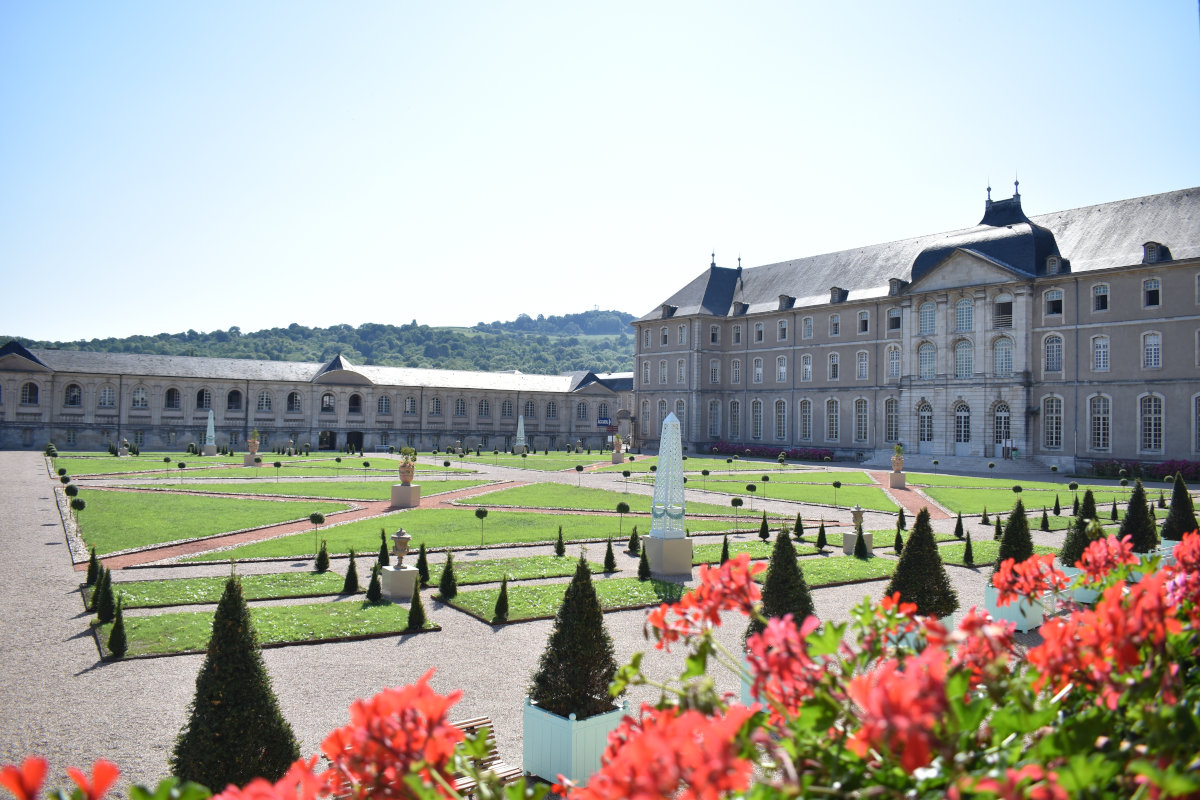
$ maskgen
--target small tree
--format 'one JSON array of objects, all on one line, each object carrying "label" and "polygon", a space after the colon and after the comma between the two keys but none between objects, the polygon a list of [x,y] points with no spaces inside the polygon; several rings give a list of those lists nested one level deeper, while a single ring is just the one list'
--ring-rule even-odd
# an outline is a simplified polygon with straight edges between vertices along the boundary
[{"label": "small tree", "polygon": [[944,618],[959,608],[958,598],[946,572],[935,542],[929,518],[928,509],[923,508],[918,514],[912,531],[890,581],[884,591],[885,598],[899,592],[901,601],[915,604],[919,614]]},{"label": "small tree", "polygon": [[1056,492],[1055,499],[1053,510],[1053,514],[1056,516],[1061,516],[1061,508],[1059,496]]},{"label": "small tree", "polygon": [[355,550],[351,548],[349,554],[349,559],[343,586],[342,590],[342,594],[356,594],[359,590]]},{"label": "small tree", "polygon": [[980,524],[985,525],[990,525],[991,523],[987,510],[985,505],[982,514]]},{"label": "small tree", "polygon": [[633,555],[638,555],[641,549],[640,540],[636,524],[632,530],[628,542],[627,551]]},{"label": "small tree", "polygon": [[647,550],[643,548],[640,556],[637,576],[640,581],[650,580],[652,574],[648,561]]},{"label": "small tree", "polygon": [[631,475],[631,471],[627,469],[622,471],[622,475],[625,488],[625,492],[628,493],[628,480]]},{"label": "small tree", "polygon": [[422,586],[428,586],[430,577],[425,543],[423,541],[420,545],[416,566],[421,587]]},{"label": "small tree", "polygon": [[492,624],[502,624],[507,622],[509,613],[509,604],[507,586],[507,574],[502,579],[502,584],[494,607]]},{"label": "small tree", "polygon": [[856,524],[855,538],[855,542],[853,554],[856,559],[865,561],[870,557],[867,548],[861,523]]},{"label": "small tree", "polygon": [[1000,545],[995,567],[997,571],[1003,561],[1010,558],[1019,563],[1023,562],[1033,555],[1033,544],[1025,511],[1022,501],[1018,499],[1009,517],[1000,541]]},{"label": "small tree", "polygon": [[484,546],[484,521],[488,515],[489,512],[487,508],[483,507],[477,507],[474,513],[476,518],[480,521],[481,527],[481,546]]},{"label": "small tree", "polygon": [[455,597],[457,593],[457,581],[454,569],[453,557],[453,553],[447,553],[447,559],[443,567],[439,581],[438,587],[440,596],[443,602],[447,602]]},{"label": "small tree", "polygon": [[419,589],[415,589],[410,604],[409,614],[406,624],[406,631],[419,631],[426,627],[427,621],[427,617]]},{"label": "small tree", "polygon": [[730,554],[728,538],[726,533],[723,537],[719,563],[723,565],[729,560]]},{"label": "small tree", "polygon": [[579,464],[575,465],[575,470],[577,473],[577,487],[581,485],[581,476],[584,469],[583,465]]},{"label": "small tree", "polygon": [[330,561],[327,546],[327,541],[322,538],[320,548],[315,560],[315,572],[322,573],[329,571]]},{"label": "small tree", "polygon": [[273,462],[273,466],[276,472],[277,482],[279,481],[279,471],[282,466],[282,462],[280,461]]},{"label": "small tree", "polygon": [[1003,533],[1001,518],[997,515],[994,521],[994,540],[997,541],[1001,540]]},{"label": "small tree", "polygon": [[562,526],[559,524],[557,539],[555,545],[555,555],[559,557],[565,556],[566,550],[563,535]]},{"label": "small tree", "polygon": [[797,542],[803,541],[803,538],[805,533],[803,525],[802,515],[799,511],[796,516],[795,522],[794,537]]},{"label": "small tree", "polygon": [[1119,521],[1119,515],[1115,498],[1114,498],[1111,505],[1110,516],[1111,521]]},{"label": "small tree", "polygon": [[382,568],[378,561],[372,567],[371,577],[366,594],[366,600],[372,604],[378,604],[383,602],[380,574]]},{"label": "small tree", "polygon": [[[798,629],[807,618],[815,613],[813,602],[796,555],[795,549],[789,536],[780,533],[776,539],[762,588],[762,615],[767,618],[781,618],[790,613],[795,624]],[[755,617],[749,624],[745,636],[748,637],[765,629],[765,625]]]},{"label": "small tree", "polygon": [[619,535],[623,535],[623,515],[630,512],[630,507],[628,503],[622,501],[617,503],[616,510],[619,516]]},{"label": "small tree", "polygon": [[903,507],[900,507],[898,515],[897,525],[900,530],[907,530],[907,523],[905,511]]},{"label": "small tree", "polygon": [[127,651],[127,637],[123,615],[123,607],[122,598],[118,598],[116,605],[113,623],[107,642],[107,647],[114,659],[121,659]]},{"label": "small tree", "polygon": [[574,575],[555,618],[554,625],[529,688],[529,698],[545,711],[564,717],[573,714],[579,719],[584,719],[613,709],[613,699],[608,690],[617,668],[612,640],[605,626],[602,611],[586,560],[581,553]]},{"label": "small tree", "polygon": [[605,573],[612,573],[617,571],[617,567],[611,537],[607,539],[603,568]]},{"label": "small tree", "polygon": [[764,510],[761,523],[759,530],[759,538],[765,543],[770,539],[770,532],[767,520],[766,512]]},{"label": "small tree", "polygon": [[76,512],[80,512],[86,508],[86,503],[84,499],[79,497],[75,497],[70,500],[70,508]]},{"label": "small tree", "polygon": [[96,554],[95,546],[90,547],[90,555],[88,565],[86,580],[86,586],[94,586],[98,578],[100,570],[100,562]]},{"label": "small tree", "polygon": [[1133,551],[1137,553],[1149,553],[1158,546],[1158,535],[1141,480],[1137,479],[1129,499],[1126,512],[1118,533],[1118,537],[1131,536]]},{"label": "small tree", "polygon": [[966,534],[966,541],[964,549],[964,564],[967,566],[974,566],[974,559],[972,542],[969,529]]},{"label": "small tree", "polygon": [[735,533],[738,529],[738,522],[737,509],[743,505],[743,500],[739,497],[734,497],[730,499],[731,506],[734,510],[735,524]]},{"label": "small tree", "polygon": [[1051,530],[1049,518],[1048,513],[1046,508],[1044,506],[1040,526],[1040,530],[1044,532],[1048,532]]},{"label": "small tree", "polygon": [[102,582],[97,588],[98,593],[94,602],[97,619],[100,624],[106,624],[112,621],[115,615],[115,600],[112,586],[111,569],[105,568]]},{"label": "small tree", "polygon": [[381,526],[380,535],[380,547],[377,560],[380,567],[386,566],[390,566],[390,555],[387,546],[386,529]]},{"label": "small tree", "polygon": [[177,740],[170,761],[171,773],[184,781],[192,781],[207,786],[243,786],[256,777],[277,781],[300,756],[299,747],[290,726],[282,716],[257,644],[254,626],[237,577],[230,576],[214,616],[213,630],[205,658],[196,679],[196,692],[189,711],[189,718]]},{"label": "small tree", "polygon": [[706,481],[707,477],[711,474],[710,470],[706,469],[701,470],[702,480],[702,489],[706,489]]},{"label": "small tree", "polygon": [[1167,507],[1164,494],[1162,490],[1160,490],[1157,500],[1157,508],[1162,509],[1166,509]]},{"label": "small tree", "polygon": [[895,555],[899,556],[903,552],[904,542],[901,529],[898,526],[895,533],[894,543],[893,548],[894,546]]},{"label": "small tree", "polygon": [[964,538],[964,527],[961,512],[958,512],[954,532],[954,536],[959,539]]},{"label": "small tree", "polygon": [[181,461],[177,463],[177,468],[181,471],[179,472],[180,478],[180,483],[182,486],[183,480],[183,472],[186,468],[186,463]]},{"label": "small tree", "polygon": [[750,499],[750,504],[749,506],[752,511],[753,508],[753,499],[754,495],[757,490],[756,484],[750,483],[745,487]]},{"label": "small tree", "polygon": [[822,517],[819,527],[816,542],[816,547],[822,551],[827,547],[827,537],[824,522]]},{"label": "small tree", "polygon": [[763,493],[764,500],[767,499],[767,485],[770,479],[770,475],[762,475],[763,490],[764,494]]},{"label": "small tree", "polygon": [[1173,541],[1182,540],[1184,534],[1196,530],[1198,526],[1191,497],[1182,476],[1182,471],[1175,475],[1173,492],[1169,507],[1169,511],[1160,531],[1161,538]]},{"label": "small tree", "polygon": [[840,480],[836,480],[831,483],[833,490],[833,505],[837,506],[836,498],[837,490],[842,487],[842,483]]},{"label": "small tree", "polygon": [[310,514],[309,519],[310,523],[314,526],[314,555],[318,549],[317,534],[320,525],[324,523],[325,519],[324,515],[319,512],[314,512]]}]

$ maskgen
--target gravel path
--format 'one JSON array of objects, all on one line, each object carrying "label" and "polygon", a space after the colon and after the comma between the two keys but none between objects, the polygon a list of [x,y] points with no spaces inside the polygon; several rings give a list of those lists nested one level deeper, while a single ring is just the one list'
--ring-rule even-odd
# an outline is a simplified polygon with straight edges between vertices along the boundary
[{"label": "gravel path", "polygon": [[[202,656],[184,656],[113,663],[100,663],[78,590],[80,576],[72,565],[44,458],[35,452],[0,452],[0,508],[0,538],[5,556],[0,565],[0,698],[0,763],[10,763],[34,752],[50,758],[56,786],[64,784],[66,765],[86,766],[103,755],[123,768],[122,784],[155,782],[165,774],[174,738],[184,723]],[[435,668],[433,684],[439,691],[464,690],[453,716],[492,716],[501,754],[510,763],[521,762],[521,708],[528,679],[544,647],[552,623],[540,621],[495,628],[427,599],[426,608],[442,632],[355,642],[271,649],[263,652],[283,711],[300,739],[302,754],[315,753],[327,732],[347,722],[350,702],[386,687],[411,682]],[[824,619],[844,619],[862,596],[881,597],[884,581],[814,591],[817,614]],[[647,646],[643,634],[644,610],[606,614],[620,663]],[[227,574],[227,565],[141,568],[114,573],[114,580]],[[952,567],[947,569],[965,607],[981,599],[986,572]],[[848,523],[846,512],[770,499],[765,508]],[[643,664],[649,673],[663,678],[681,671],[682,655],[651,651]],[[532,475],[532,471],[490,467],[488,478],[577,482],[575,472]],[[456,561],[553,552],[549,547],[456,552]],[[244,573],[309,569],[308,561],[238,564]],[[619,473],[585,473],[582,483],[599,488],[624,489]],[[738,617],[720,630],[720,638],[729,648],[737,647],[745,623]],[[867,513],[867,528],[893,528],[895,516]],[[634,574],[637,563],[621,551],[618,577]],[[633,703],[656,700],[657,691],[643,687],[631,694]],[[730,675],[715,673],[720,690],[738,691]],[[1034,533],[1036,542],[1057,543],[1062,535]],[[952,530],[953,519],[936,521],[935,530]],[[649,495],[651,486],[630,484],[629,491]],[[604,550],[590,544],[588,557],[599,561]],[[707,492],[688,490],[689,499],[701,499]],[[334,569],[344,569],[344,559],[334,559]]]}]

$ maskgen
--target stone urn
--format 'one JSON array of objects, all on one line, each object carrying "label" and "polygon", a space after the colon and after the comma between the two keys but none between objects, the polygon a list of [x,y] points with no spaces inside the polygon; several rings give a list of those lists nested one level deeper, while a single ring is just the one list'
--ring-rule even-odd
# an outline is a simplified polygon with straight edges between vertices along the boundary
[{"label": "stone urn", "polygon": [[396,557],[396,566],[402,566],[404,558],[408,552],[412,536],[406,533],[405,529],[401,528],[389,537],[393,540],[393,555]]},{"label": "stone urn", "polygon": [[258,438],[252,438],[247,441],[248,450],[250,455],[254,455],[258,454],[259,442]]},{"label": "stone urn", "polygon": [[411,485],[415,472],[415,465],[413,461],[402,460],[399,465],[399,475],[402,485],[407,486]]}]

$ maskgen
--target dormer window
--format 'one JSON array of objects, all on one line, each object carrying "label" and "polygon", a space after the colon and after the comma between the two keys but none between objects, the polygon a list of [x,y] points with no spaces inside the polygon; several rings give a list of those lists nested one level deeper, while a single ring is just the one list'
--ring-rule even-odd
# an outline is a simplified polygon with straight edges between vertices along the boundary
[{"label": "dormer window", "polygon": [[889,288],[888,292],[889,296],[896,296],[900,295],[907,284],[904,280],[897,278],[891,278],[889,281]]},{"label": "dormer window", "polygon": [[747,312],[748,308],[748,304],[741,302],[733,302],[733,315],[743,315]]},{"label": "dormer window", "polygon": [[796,298],[785,294],[781,294],[778,299],[779,301],[778,310],[787,310],[793,308]]},{"label": "dormer window", "polygon": [[836,286],[831,288],[830,293],[830,300],[831,304],[841,303],[845,301],[848,295],[848,290]]},{"label": "dormer window", "polygon": [[677,307],[669,304],[663,304],[662,309],[662,318],[665,319],[672,317],[677,309]]},{"label": "dormer window", "polygon": [[1061,261],[1060,256],[1052,255],[1047,258],[1046,271],[1048,275],[1060,274],[1061,269]]},{"label": "dormer window", "polygon": [[1148,242],[1143,245],[1144,251],[1143,262],[1148,264],[1155,263],[1161,260],[1161,245],[1156,242]]}]

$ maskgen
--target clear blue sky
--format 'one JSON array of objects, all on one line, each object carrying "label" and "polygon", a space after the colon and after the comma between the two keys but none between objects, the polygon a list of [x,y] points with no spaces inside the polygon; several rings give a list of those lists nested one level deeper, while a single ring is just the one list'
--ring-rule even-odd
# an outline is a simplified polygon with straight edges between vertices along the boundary
[{"label": "clear blue sky", "polygon": [[996,197],[1008,197],[1018,171],[1025,209],[1032,214],[1200,185],[1200,32],[1196,0],[971,3],[647,2],[51,2],[13,0],[0,4],[0,272],[5,290],[0,333],[61,340],[141,333],[367,322],[461,324],[606,307],[642,314],[707,267],[711,249],[722,266],[753,265],[972,225],[979,220],[989,177]]}]

